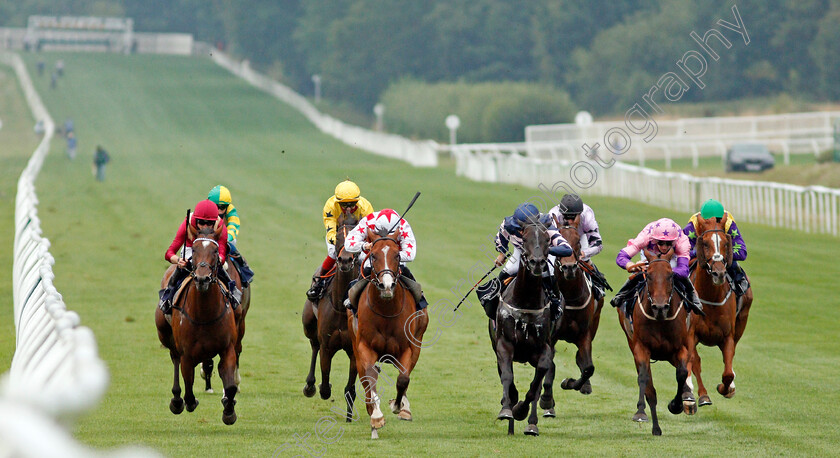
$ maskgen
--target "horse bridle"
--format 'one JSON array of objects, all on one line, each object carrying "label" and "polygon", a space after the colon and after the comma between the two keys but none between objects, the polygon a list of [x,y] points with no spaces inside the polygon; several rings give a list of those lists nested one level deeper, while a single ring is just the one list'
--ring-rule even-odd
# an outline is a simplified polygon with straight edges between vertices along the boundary
[{"label": "horse bridle", "polygon": [[[399,272],[391,269],[385,269],[377,271],[374,266],[373,260],[371,260],[371,277],[370,282],[374,284],[378,290],[382,291],[384,287],[380,281],[379,278],[382,274],[390,272],[394,277],[395,289],[396,287],[400,276]],[[394,318],[400,316],[404,310],[405,303],[403,302],[399,311],[393,315],[387,315],[377,312],[369,301],[368,306],[373,313],[384,318]],[[370,249],[372,251],[374,245],[381,241],[393,241],[399,249],[400,243],[396,239],[389,237],[381,237],[372,242]],[[396,266],[399,270],[399,259]]]},{"label": "horse bridle", "polygon": [[[653,308],[653,301],[650,292],[650,284],[646,282],[645,289],[647,296],[648,301]],[[671,289],[666,303],[669,307],[671,304],[674,292],[674,288],[673,279],[671,281]],[[640,309],[647,319],[654,321],[657,321],[653,316],[649,315],[644,309],[643,303],[640,301]],[[658,258],[656,259],[648,260],[648,264],[656,262],[665,262],[670,264],[670,261],[665,259]],[[671,317],[664,318],[664,321],[670,321],[676,318],[679,313],[680,309],[678,308]],[[681,308],[682,304],[681,302],[680,306]]]},{"label": "horse bridle", "polygon": [[[225,300],[225,307],[219,315],[213,319],[205,321],[199,321],[192,318],[183,308],[176,306],[171,307],[175,310],[178,310],[191,324],[200,326],[213,324],[221,320],[227,313],[230,308],[229,303]],[[206,237],[201,237],[193,240],[193,247],[195,243],[201,241],[208,241],[216,245],[218,250],[219,245],[217,241]],[[211,267],[210,283],[218,282],[216,275],[216,269]],[[204,267],[209,267],[210,265],[205,261],[200,262],[197,266]],[[196,281],[195,267],[190,272],[190,276]],[[219,282],[220,287],[222,287],[221,283]]]},{"label": "horse bridle", "polygon": [[[205,261],[201,261],[197,266],[194,265],[190,272],[190,276],[194,279],[196,279],[195,268],[198,267],[210,267],[210,264]],[[193,247],[196,242],[203,241],[207,241],[212,243],[216,245],[218,250],[219,246],[218,241],[205,237],[193,239]],[[217,265],[212,268],[211,269],[210,281],[212,282],[216,280],[216,268],[219,266]]]},{"label": "horse bridle", "polygon": [[[711,263],[716,262],[723,262],[726,267],[728,267],[728,263],[726,260],[726,256],[720,253],[720,238],[716,242],[717,244],[715,248],[716,252],[713,256],[711,260],[707,259],[706,258],[704,268],[710,275],[712,274],[711,267]],[[707,233],[712,232],[720,232],[725,234],[727,232],[722,229],[708,229],[699,235],[698,239],[702,240],[703,236]],[[705,259],[705,252],[704,257]]]}]

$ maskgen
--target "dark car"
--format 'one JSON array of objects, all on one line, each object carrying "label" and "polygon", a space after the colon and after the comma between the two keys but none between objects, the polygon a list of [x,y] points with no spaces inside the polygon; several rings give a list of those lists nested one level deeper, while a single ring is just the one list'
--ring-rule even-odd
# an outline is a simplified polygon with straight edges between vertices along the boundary
[{"label": "dark car", "polygon": [[727,151],[726,162],[726,172],[736,171],[759,172],[768,169],[773,168],[776,160],[764,144],[744,143],[742,144],[735,144]]}]

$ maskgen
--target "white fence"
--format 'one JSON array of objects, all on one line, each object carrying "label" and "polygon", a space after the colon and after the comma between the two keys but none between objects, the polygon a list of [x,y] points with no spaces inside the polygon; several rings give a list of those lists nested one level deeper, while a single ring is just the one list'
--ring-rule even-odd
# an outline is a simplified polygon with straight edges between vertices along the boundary
[{"label": "white fence", "polygon": [[[628,150],[622,156],[622,160],[639,161],[643,166],[646,159],[665,159],[669,169],[671,158],[692,158],[695,168],[700,157],[717,156],[724,157],[727,150],[733,143],[752,142],[765,144],[770,150],[783,153],[785,163],[789,163],[789,154],[808,153],[816,154],[833,146],[833,124],[840,116],[840,112],[813,112],[762,116],[691,118],[667,121],[656,121],[656,131],[651,141],[645,142],[642,136],[636,135],[621,121],[592,123],[588,125],[564,124],[526,126],[527,156],[544,159],[580,160],[585,157],[581,146],[585,143],[591,146],[599,142],[602,151]],[[618,128],[628,135],[624,137],[619,133],[607,134],[610,130]],[[642,118],[633,118],[634,125],[639,128],[643,123]],[[653,134],[653,128],[651,124],[645,136]],[[625,144],[628,138],[632,145]]]},{"label": "white fence", "polygon": [[607,169],[588,161],[546,160],[527,156],[527,144],[515,144],[475,145],[463,144],[455,146],[451,151],[456,159],[456,173],[476,181],[511,183],[539,189],[531,201],[545,210],[557,204],[564,193],[573,192],[582,195],[599,195],[631,199],[677,211],[697,212],[702,202],[709,198],[719,199],[740,220],[818,233],[840,235],[840,190],[816,186],[805,187],[767,182],[723,179],[715,177],[696,177],[682,173],[662,172],[616,162]]},{"label": "white fence", "polygon": [[416,167],[436,167],[438,162],[437,154],[438,146],[436,142],[430,140],[422,141],[413,141],[400,136],[378,132],[347,124],[321,113],[304,97],[285,86],[251,69],[247,61],[240,62],[215,49],[211,54],[213,60],[219,65],[258,88],[272,95],[295,108],[310,120],[321,131],[338,139],[346,144],[375,154],[405,161]]},{"label": "white fence", "polygon": [[[79,317],[74,311],[68,311],[61,295],[53,285],[53,258],[49,252],[49,241],[42,237],[34,183],[49,149],[54,132],[54,123],[35,90],[21,58],[17,55],[0,52],[0,63],[14,68],[34,117],[45,122],[45,134],[20,177],[16,199],[13,280],[14,319],[16,328],[16,349],[9,372],[3,376],[0,386],[0,456],[91,456],[93,451],[76,443],[67,432],[56,424],[54,419],[68,421],[95,406],[107,389],[109,377],[104,362],[99,358],[93,333],[87,328],[79,325]],[[148,451],[136,451],[123,456],[149,455]]]}]

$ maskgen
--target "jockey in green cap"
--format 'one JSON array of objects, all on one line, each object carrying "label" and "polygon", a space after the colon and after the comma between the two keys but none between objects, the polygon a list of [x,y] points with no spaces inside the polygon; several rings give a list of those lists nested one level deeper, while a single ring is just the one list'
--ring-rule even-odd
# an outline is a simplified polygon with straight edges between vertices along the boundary
[{"label": "jockey in green cap", "polygon": [[218,215],[224,222],[227,228],[228,255],[240,274],[243,288],[248,287],[254,275],[247,262],[236,247],[236,240],[239,232],[240,224],[240,219],[236,209],[232,202],[231,192],[225,186],[217,185],[210,190],[207,199],[216,204],[218,211]]}]

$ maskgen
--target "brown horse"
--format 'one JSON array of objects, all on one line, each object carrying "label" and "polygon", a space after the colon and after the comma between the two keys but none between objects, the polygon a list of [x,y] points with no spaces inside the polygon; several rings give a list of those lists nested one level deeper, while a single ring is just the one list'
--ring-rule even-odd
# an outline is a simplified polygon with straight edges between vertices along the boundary
[{"label": "brown horse", "polygon": [[736,346],[744,332],[753,298],[751,287],[740,299],[739,304],[727,278],[727,268],[732,262],[732,243],[730,235],[725,231],[727,215],[719,222],[715,219],[704,220],[699,214],[696,226],[698,237],[696,245],[697,267],[693,273],[693,282],[700,300],[704,305],[705,317],[697,317],[694,327],[695,344],[691,369],[698,382],[698,402],[700,406],[713,404],[701,379],[701,359],[696,350],[696,343],[720,348],[723,357],[724,369],[722,376],[722,383],[718,384],[717,391],[728,399],[735,395],[733,360]]},{"label": "brown horse", "polygon": [[693,394],[686,383],[689,371],[688,366],[694,345],[693,336],[690,331],[690,314],[674,290],[673,273],[670,261],[674,254],[673,247],[665,254],[655,254],[647,249],[643,250],[648,261],[645,276],[646,283],[644,290],[637,295],[633,310],[631,323],[619,308],[618,312],[620,324],[625,332],[629,346],[634,358],[638,375],[639,395],[636,413],[632,420],[640,422],[648,420],[645,410],[645,399],[650,407],[653,424],[652,433],[657,436],[661,435],[656,409],[657,399],[651,373],[651,359],[669,361],[676,369],[677,390],[675,397],[668,403],[668,410],[675,415],[685,411],[688,415],[696,413],[696,403]]},{"label": "brown horse", "polygon": [[[242,342],[245,332],[245,318],[250,307],[251,289],[250,285],[243,288],[240,276],[236,268],[232,262],[226,262],[223,267],[227,270],[229,277],[236,282],[237,287],[242,291],[242,295],[239,306],[234,310],[234,314],[238,336],[236,346],[236,362],[235,381],[238,393],[241,380],[239,370],[240,356],[242,349]],[[210,393],[214,392],[211,382],[213,370],[213,359],[211,358],[202,363],[200,371],[200,376],[205,382],[205,392]]]},{"label": "brown horse", "polygon": [[[555,280],[564,300],[564,314],[557,324],[552,335],[552,350],[557,341],[562,340],[577,346],[576,363],[581,372],[580,379],[567,378],[562,381],[561,388],[568,390],[575,390],[585,394],[591,394],[592,390],[589,380],[595,371],[592,359],[592,343],[598,328],[603,301],[603,297],[596,299],[588,264],[580,258],[580,235],[578,231],[579,217],[567,225],[558,225],[558,229],[562,236],[575,249],[572,256],[555,259]],[[543,416],[554,417],[553,383],[556,366],[553,362],[546,376],[543,385],[544,392],[540,399],[540,407],[547,410]]]},{"label": "brown horse", "polygon": [[[224,228],[220,226],[214,231],[208,227],[202,228],[193,241],[190,277],[186,280],[187,284],[175,299],[170,324],[160,309],[156,309],[155,318],[159,340],[169,351],[174,368],[173,397],[170,403],[170,410],[175,414],[180,414],[185,407],[191,413],[199,403],[193,392],[195,365],[219,355],[220,359],[218,369],[224,385],[223,410],[222,421],[229,426],[237,420],[234,408],[237,389],[235,378],[236,368],[236,345],[238,338],[235,318],[216,273],[220,263],[217,240]],[[179,367],[184,380],[186,392],[182,400],[179,375]],[[172,265],[164,277],[162,286],[167,285],[169,276],[175,271]]]},{"label": "brown horse", "polygon": [[371,419],[371,438],[378,438],[378,430],[384,426],[385,418],[381,411],[376,387],[379,371],[377,364],[382,361],[392,363],[400,372],[396,384],[397,391],[396,398],[390,402],[391,411],[403,420],[412,420],[409,403],[405,394],[410,381],[410,375],[419,358],[423,335],[428,324],[428,314],[425,308],[416,312],[416,301],[411,292],[399,281],[400,243],[390,236],[380,236],[371,242],[369,258],[371,265],[370,282],[359,295],[357,316],[347,311],[348,325],[352,338],[357,371],[366,394],[365,399],[366,407]]},{"label": "brown horse", "polygon": [[315,393],[315,362],[320,353],[322,381],[320,388],[321,399],[329,399],[331,395],[330,375],[332,358],[340,350],[344,350],[350,360],[348,381],[344,389],[344,395],[347,406],[346,422],[350,422],[352,418],[353,404],[356,397],[355,382],[357,375],[356,364],[353,352],[353,344],[348,328],[347,311],[344,304],[350,281],[358,277],[360,269],[358,261],[358,254],[354,255],[343,249],[347,234],[359,223],[354,216],[339,216],[335,242],[337,254],[336,267],[330,275],[334,276],[327,288],[327,292],[317,305],[308,300],[305,302],[302,317],[305,335],[309,339],[312,350],[310,366],[303,394],[311,398]]},{"label": "brown horse", "polygon": [[[534,222],[524,225],[522,232],[523,244],[519,267],[516,277],[501,295],[495,321],[495,331],[490,321],[490,337],[497,359],[497,368],[503,388],[502,407],[496,419],[508,421],[508,434],[513,434],[514,420],[521,421],[528,417],[528,425],[524,431],[525,435],[539,435],[536,409],[542,381],[552,364],[553,350],[550,344],[551,328],[551,311],[543,286],[542,275],[546,267],[549,248],[549,236],[543,224]],[[534,376],[524,399],[520,401],[514,381],[513,362],[528,363],[535,368]]]}]

